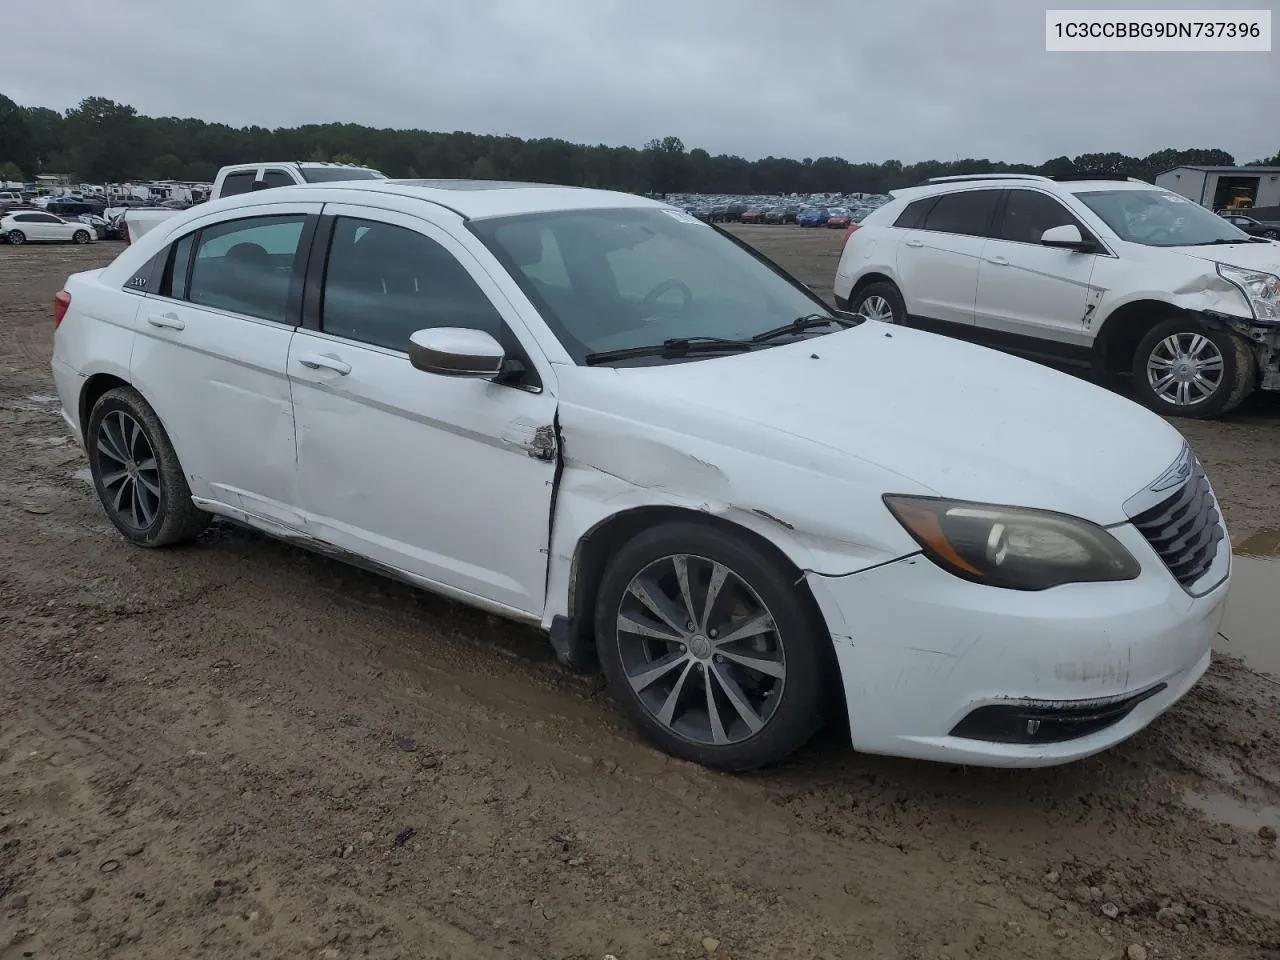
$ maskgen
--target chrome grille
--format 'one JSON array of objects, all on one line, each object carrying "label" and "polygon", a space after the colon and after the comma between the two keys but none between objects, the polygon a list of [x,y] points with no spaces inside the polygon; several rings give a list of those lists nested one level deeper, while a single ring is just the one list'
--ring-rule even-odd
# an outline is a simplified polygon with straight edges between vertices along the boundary
[{"label": "chrome grille", "polygon": [[1189,588],[1210,569],[1216,556],[1219,543],[1225,537],[1224,527],[1205,472],[1197,459],[1193,459],[1191,473],[1186,482],[1166,500],[1132,518],[1134,524],[1149,542],[1181,585]]}]

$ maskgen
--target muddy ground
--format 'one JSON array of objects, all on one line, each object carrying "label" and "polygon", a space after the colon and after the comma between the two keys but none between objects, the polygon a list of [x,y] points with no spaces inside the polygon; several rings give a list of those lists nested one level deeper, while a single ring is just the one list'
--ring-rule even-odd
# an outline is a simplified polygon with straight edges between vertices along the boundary
[{"label": "muddy ground", "polygon": [[[1258,805],[1280,805],[1280,684],[1223,659],[1185,700],[1141,735],[1104,756],[1050,772],[997,772],[855,756],[834,731],[782,768],[747,778],[713,774],[654,752],[625,725],[598,683],[561,672],[537,634],[221,524],[190,548],[151,552],[127,546],[108,524],[83,478],[84,457],[65,437],[50,385],[51,298],[68,272],[105,263],[117,246],[0,248],[0,957],[259,958],[793,958],[1119,958],[1134,944],[1153,957],[1200,959],[1280,956],[1280,857]],[[1214,477],[1236,540],[1275,525],[1280,404],[1259,400],[1224,424],[1181,424]],[[831,280],[840,232],[746,227],[742,233],[824,291]]]}]

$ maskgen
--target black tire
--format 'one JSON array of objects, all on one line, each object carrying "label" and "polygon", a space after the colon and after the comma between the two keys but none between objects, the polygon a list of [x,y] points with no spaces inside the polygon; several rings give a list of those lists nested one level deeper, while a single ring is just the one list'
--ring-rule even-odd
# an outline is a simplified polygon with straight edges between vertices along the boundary
[{"label": "black tire", "polygon": [[904,299],[896,285],[886,281],[871,283],[855,293],[850,299],[849,312],[856,314],[861,314],[864,304],[869,300],[877,298],[885,302],[891,310],[893,323],[899,325],[907,325],[907,312]]},{"label": "black tire", "polygon": [[[745,536],[705,523],[675,520],[642,532],[623,546],[608,562],[600,586],[594,624],[599,659],[615,701],[644,735],[669,754],[715,769],[744,772],[778,763],[799,749],[820,729],[826,717],[833,660],[830,636],[819,614],[795,586],[795,576]],[[751,734],[740,713],[733,712],[724,683],[713,684],[720,703],[717,716],[737,729],[737,739],[719,744],[681,734],[659,719],[628,680],[628,658],[633,672],[658,661],[626,656],[618,619],[634,577],[682,554],[703,567],[713,562],[728,568],[754,595],[773,622],[769,643],[780,650],[785,677],[777,681],[746,671],[724,656],[732,649],[741,655],[743,648],[722,638],[703,654],[705,661],[691,662],[685,671],[691,717],[713,729],[705,699],[709,673],[732,678],[736,692],[758,695],[762,686],[774,686],[759,699],[769,707],[761,727]],[[693,607],[705,607],[705,591],[696,570],[689,569]],[[670,678],[673,688],[683,668],[669,671],[662,679],[644,688],[663,698],[662,684]],[[628,631],[627,649],[634,655],[638,642],[660,646],[664,641],[643,641]],[[720,596],[747,596],[733,586]],[[727,621],[736,627],[745,621],[736,620]]]},{"label": "black tire", "polygon": [[[183,470],[166,432],[152,408],[137,391],[129,387],[118,387],[105,392],[93,406],[86,431],[86,445],[95,489],[108,517],[126,539],[144,547],[163,547],[194,539],[209,525],[211,516],[195,507]],[[129,482],[154,510],[148,520],[145,506],[117,509],[115,503]],[[128,448],[122,451],[119,437],[131,435],[130,423],[140,428],[146,447],[134,440],[127,440]],[[132,471],[122,470],[121,454],[138,461]],[[123,471],[139,479],[113,481]],[[154,460],[154,467],[138,466]],[[153,486],[159,495],[149,494]],[[145,456],[148,447],[152,456]]]},{"label": "black tire", "polygon": [[91,238],[86,230],[78,230],[73,235],[73,242],[79,245],[87,244]]},{"label": "black tire", "polygon": [[17,245],[25,243],[26,239],[25,234],[19,230],[13,230],[8,233],[7,237],[10,244]]},{"label": "black tire", "polygon": [[[1209,327],[1193,316],[1181,315],[1165,320],[1151,328],[1138,344],[1133,361],[1133,390],[1136,398],[1154,411],[1163,415],[1200,419],[1210,419],[1223,415],[1238,406],[1255,389],[1257,378],[1256,360],[1248,341],[1226,329]],[[1174,399],[1168,399],[1157,392],[1148,375],[1149,364],[1155,351],[1170,337],[1203,336],[1215,347],[1222,360],[1222,375],[1209,395],[1187,403],[1179,403]]]},{"label": "black tire", "polygon": [[1267,239],[1274,240],[1280,239],[1280,231],[1270,229],[1263,232],[1262,236]]}]

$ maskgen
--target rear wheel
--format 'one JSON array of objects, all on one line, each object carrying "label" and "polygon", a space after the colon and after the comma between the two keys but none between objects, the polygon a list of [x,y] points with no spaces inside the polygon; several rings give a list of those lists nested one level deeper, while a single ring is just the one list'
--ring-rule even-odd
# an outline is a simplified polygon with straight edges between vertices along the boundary
[{"label": "rear wheel", "polygon": [[808,741],[824,720],[829,637],[820,618],[794,586],[795,577],[746,537],[705,524],[684,521],[664,524],[639,534],[612,557],[601,581],[595,624],[599,657],[614,698],[647,737],[673,755],[716,769],[749,770],[779,762]]},{"label": "rear wheel", "polygon": [[144,547],[162,547],[192,539],[207,527],[212,517],[195,507],[181,466],[159,418],[143,397],[130,387],[120,387],[105,392],[93,407],[86,432],[86,445],[95,489],[110,520],[127,539]]},{"label": "rear wheel", "polygon": [[877,282],[869,285],[853,295],[850,302],[850,312],[870,320],[905,325],[907,316],[905,303],[899,290],[894,284],[887,282]]},{"label": "rear wheel", "polygon": [[73,236],[73,242],[80,245],[88,243],[90,239],[88,232],[83,230],[77,230]]},{"label": "rear wheel", "polygon": [[1211,329],[1192,316],[1170,318],[1154,326],[1140,342],[1136,350],[1133,367],[1135,394],[1146,405],[1161,414],[1203,419],[1212,418],[1234,409],[1253,391],[1256,379],[1256,364],[1249,342],[1225,329]]},{"label": "rear wheel", "polygon": [[15,245],[19,245],[26,242],[25,234],[19,230],[13,230],[8,235],[8,242]]}]

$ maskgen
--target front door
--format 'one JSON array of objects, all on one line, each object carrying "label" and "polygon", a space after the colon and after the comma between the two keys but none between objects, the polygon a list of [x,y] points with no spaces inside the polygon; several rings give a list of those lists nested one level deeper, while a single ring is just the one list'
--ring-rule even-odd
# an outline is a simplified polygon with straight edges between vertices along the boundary
[{"label": "front door", "polygon": [[322,296],[307,302],[307,327],[295,335],[288,358],[297,428],[300,499],[309,532],[320,539],[470,597],[479,597],[516,611],[540,616],[543,610],[555,459],[553,385],[528,379],[510,384],[433,375],[412,367],[406,354],[411,333],[429,327],[470,327],[491,332],[512,352],[524,351],[520,338],[531,344],[512,308],[473,256],[441,227],[414,216],[328,203],[320,230],[331,231],[326,262],[311,265],[324,271]]},{"label": "front door", "polygon": [[1075,225],[1083,237],[1091,236],[1085,226],[1053,196],[1031,189],[1010,189],[996,237],[987,243],[979,268],[975,316],[979,328],[1039,341],[1040,347],[1056,344],[1071,352],[1088,346],[1093,341],[1089,313],[1091,280],[1098,254],[1044,246],[1039,239],[1048,228],[1066,225]]}]

